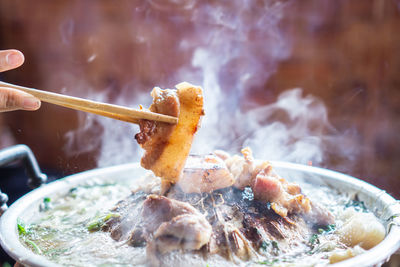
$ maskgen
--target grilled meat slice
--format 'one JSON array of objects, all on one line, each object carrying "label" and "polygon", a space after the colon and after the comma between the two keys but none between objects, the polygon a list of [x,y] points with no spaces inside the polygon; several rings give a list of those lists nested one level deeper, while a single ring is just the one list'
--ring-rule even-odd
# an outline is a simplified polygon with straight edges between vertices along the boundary
[{"label": "grilled meat slice", "polygon": [[153,103],[148,110],[159,113],[178,117],[178,122],[176,125],[160,122],[150,122],[144,120],[140,122],[140,128],[141,132],[135,135],[135,138],[145,151],[145,153],[141,160],[142,167],[153,171],[155,175],[172,183],[177,182],[180,177],[187,157],[188,157],[194,135],[198,128],[201,116],[204,115],[202,89],[187,83],[176,84],[177,90],[154,88],[151,94],[153,98]]},{"label": "grilled meat slice", "polygon": [[199,211],[189,204],[187,203],[171,199],[162,196],[150,195],[144,203],[143,206],[143,214],[144,226],[148,237],[148,241],[155,243],[156,250],[162,253],[162,254],[170,251],[179,249],[190,250],[198,250],[204,245],[209,242],[212,228],[204,216]]}]

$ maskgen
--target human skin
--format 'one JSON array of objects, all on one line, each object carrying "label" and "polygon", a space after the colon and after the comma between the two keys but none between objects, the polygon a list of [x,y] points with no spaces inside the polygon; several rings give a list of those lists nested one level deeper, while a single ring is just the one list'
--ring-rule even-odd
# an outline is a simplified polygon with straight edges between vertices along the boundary
[{"label": "human skin", "polygon": [[[40,100],[29,94],[12,88],[4,87],[0,86],[0,112],[10,111],[17,110],[26,110],[31,111],[39,109],[41,104]],[[23,53],[17,50],[13,49],[7,50],[0,50],[0,73],[9,70],[14,69],[22,65],[24,61],[24,57]]]}]

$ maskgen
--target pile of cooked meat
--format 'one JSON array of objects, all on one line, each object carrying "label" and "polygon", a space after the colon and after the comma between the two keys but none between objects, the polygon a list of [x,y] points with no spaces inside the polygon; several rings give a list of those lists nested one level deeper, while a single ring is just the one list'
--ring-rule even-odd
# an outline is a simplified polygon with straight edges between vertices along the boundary
[{"label": "pile of cooked meat", "polygon": [[113,211],[121,215],[110,219],[104,227],[115,240],[128,242],[131,246],[140,247],[146,246],[148,258],[153,265],[158,265],[163,255],[175,250],[187,251],[204,255],[217,254],[233,261],[237,259],[248,260],[264,253],[276,253],[290,249],[310,235],[313,225],[324,226],[333,223],[333,216],[301,193],[301,189],[297,184],[291,183],[276,174],[268,161],[255,161],[249,148],[243,148],[241,156],[232,156],[223,151],[219,151],[203,156],[188,156],[193,137],[199,126],[200,117],[204,114],[202,89],[187,83],[177,85],[177,90],[155,88],[152,92],[153,102],[149,110],[178,117],[179,121],[177,125],[143,120],[140,124],[141,132],[134,137],[145,150],[145,154],[141,161],[141,166],[152,171],[160,183],[146,190],[135,190],[130,197],[118,203]]},{"label": "pile of cooked meat", "polygon": [[277,254],[290,250],[301,242],[306,243],[315,228],[327,226],[333,223],[333,216],[301,193],[299,186],[289,182],[275,174],[271,166],[267,161],[257,162],[252,158],[250,148],[242,149],[243,156],[231,156],[220,151],[201,157],[189,156],[187,166],[183,169],[182,180],[171,186],[161,195],[161,181],[155,177],[148,177],[149,181],[153,179],[151,186],[134,191],[130,197],[118,203],[112,212],[120,215],[109,220],[104,229],[108,231],[116,241],[125,241],[136,248],[146,246],[148,258],[156,267],[163,255],[175,250],[188,251],[206,256],[215,253],[229,260],[248,260],[267,253]]}]

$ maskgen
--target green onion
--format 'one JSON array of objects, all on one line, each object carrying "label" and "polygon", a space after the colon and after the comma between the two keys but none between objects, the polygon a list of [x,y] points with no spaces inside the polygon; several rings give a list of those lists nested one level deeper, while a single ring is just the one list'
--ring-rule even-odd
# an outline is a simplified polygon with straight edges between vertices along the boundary
[{"label": "green onion", "polygon": [[269,244],[265,241],[262,241],[261,246],[260,244],[260,248],[264,250],[264,252],[267,248]]},{"label": "green onion", "polygon": [[40,204],[39,209],[41,211],[47,211],[51,209],[52,208],[51,199],[52,198],[46,197],[44,199],[43,197],[43,202]]},{"label": "green onion", "polygon": [[276,259],[272,259],[274,260],[266,260],[261,262],[257,262],[258,264],[265,265],[272,265],[278,262],[280,260]]},{"label": "green onion", "polygon": [[366,207],[364,202],[363,201],[355,200],[351,200],[345,204],[345,208],[352,207],[357,211],[367,212],[368,211]]},{"label": "green onion", "polygon": [[118,217],[121,215],[113,213],[110,213],[105,215],[95,217],[95,218],[86,225],[87,230],[90,231],[96,231],[101,229],[108,220],[112,218]]},{"label": "green onion", "polygon": [[279,251],[279,247],[277,241],[273,240],[271,242],[272,246],[274,249],[278,249]]},{"label": "green onion", "polygon": [[17,226],[19,234],[20,235],[26,235],[27,231],[26,232],[25,224],[22,220],[18,218],[17,221]]},{"label": "green onion", "polygon": [[335,224],[331,224],[329,225],[328,225],[323,228],[319,228],[318,230],[319,234],[328,233],[334,232],[336,230],[336,226]]},{"label": "green onion", "polygon": [[310,239],[309,242],[311,245],[319,244],[320,242],[317,234],[313,234]]},{"label": "green onion", "polygon": [[42,254],[42,251],[40,249],[33,241],[29,240],[25,240],[26,243],[30,245],[37,254]]}]

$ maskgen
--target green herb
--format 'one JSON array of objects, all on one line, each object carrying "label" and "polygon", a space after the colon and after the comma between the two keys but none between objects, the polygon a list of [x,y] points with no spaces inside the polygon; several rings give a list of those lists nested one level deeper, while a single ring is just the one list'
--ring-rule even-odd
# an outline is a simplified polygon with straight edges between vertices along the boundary
[{"label": "green herb", "polygon": [[20,235],[26,235],[26,233],[27,233],[25,224],[19,217],[17,220],[17,226],[19,234]]},{"label": "green herb", "polygon": [[73,198],[76,198],[77,197],[77,193],[78,189],[77,187],[74,187],[70,189],[68,195]]},{"label": "green herb", "polygon": [[51,209],[52,208],[51,199],[48,197],[46,197],[42,200],[44,201],[40,204],[39,209],[41,211],[47,211]]},{"label": "green herb", "polygon": [[269,246],[271,245],[274,250],[279,250],[279,246],[277,241],[273,240],[263,240],[260,245],[260,249],[264,249],[262,250],[266,251],[268,247]]},{"label": "green herb", "polygon": [[108,220],[112,218],[113,218],[121,216],[118,214],[110,213],[105,215],[99,216],[97,216],[91,221],[86,225],[87,230],[90,231],[97,231],[101,229]]},{"label": "green herb", "polygon": [[279,247],[277,241],[273,240],[271,242],[273,248],[279,250]]},{"label": "green herb", "polygon": [[33,241],[29,240],[25,240],[25,242],[33,248],[34,252],[36,252],[38,254],[42,254],[42,251],[40,249]]},{"label": "green herb", "polygon": [[328,233],[334,232],[336,230],[336,226],[335,224],[331,224],[326,226],[322,228],[319,228],[318,230],[319,234]]},{"label": "green herb", "polygon": [[319,237],[318,239],[318,234],[313,234],[309,240],[309,243],[313,246],[316,244],[320,244]]},{"label": "green herb", "polygon": [[320,244],[320,242],[318,234],[314,234],[310,237],[309,242],[311,246],[311,250],[307,252],[305,252],[309,255],[315,254],[316,250],[315,248],[317,244]]},{"label": "green herb", "polygon": [[262,241],[261,246],[260,244],[260,248],[264,250],[264,252],[267,248],[269,244],[265,241]]},{"label": "green herb", "polygon": [[265,265],[272,265],[278,262],[280,260],[276,259],[272,259],[274,260],[266,260],[261,262],[257,262],[258,264]]},{"label": "green herb", "polygon": [[2,267],[12,267],[12,265],[10,263],[6,262],[5,261],[2,265]]},{"label": "green herb", "polygon": [[347,208],[352,207],[357,211],[367,212],[368,211],[366,205],[365,207],[365,203],[363,201],[355,200],[351,200],[345,204],[346,209]]}]

